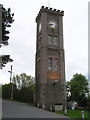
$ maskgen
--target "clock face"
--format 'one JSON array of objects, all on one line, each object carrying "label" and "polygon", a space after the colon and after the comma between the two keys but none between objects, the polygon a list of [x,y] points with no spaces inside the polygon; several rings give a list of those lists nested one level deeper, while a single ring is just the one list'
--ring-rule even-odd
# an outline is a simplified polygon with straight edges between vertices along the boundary
[{"label": "clock face", "polygon": [[39,25],[39,33],[41,30],[41,22]]},{"label": "clock face", "polygon": [[51,22],[50,20],[49,25],[51,29],[55,29],[56,27],[56,22],[52,21]]}]

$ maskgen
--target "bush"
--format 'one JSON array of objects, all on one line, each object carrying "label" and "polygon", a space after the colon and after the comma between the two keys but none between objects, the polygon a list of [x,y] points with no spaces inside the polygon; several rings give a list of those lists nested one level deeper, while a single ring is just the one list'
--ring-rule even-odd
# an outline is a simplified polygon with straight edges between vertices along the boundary
[{"label": "bush", "polygon": [[[33,103],[33,102],[34,96],[33,98],[34,94],[34,86],[21,88],[22,89],[17,89],[16,85],[13,84],[13,100],[15,100],[23,102],[28,102],[29,104],[29,102]],[[11,97],[11,90],[12,84],[6,84],[2,86],[2,98],[6,99],[10,99]]]}]

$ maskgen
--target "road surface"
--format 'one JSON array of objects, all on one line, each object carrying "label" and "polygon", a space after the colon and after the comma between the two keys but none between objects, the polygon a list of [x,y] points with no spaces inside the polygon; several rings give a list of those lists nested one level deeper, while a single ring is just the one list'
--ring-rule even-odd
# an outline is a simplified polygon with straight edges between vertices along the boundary
[{"label": "road surface", "polygon": [[2,100],[2,117],[5,118],[68,118],[65,116],[61,115],[51,112],[47,111],[43,109],[34,107],[29,105],[25,103],[13,102],[6,100]]}]

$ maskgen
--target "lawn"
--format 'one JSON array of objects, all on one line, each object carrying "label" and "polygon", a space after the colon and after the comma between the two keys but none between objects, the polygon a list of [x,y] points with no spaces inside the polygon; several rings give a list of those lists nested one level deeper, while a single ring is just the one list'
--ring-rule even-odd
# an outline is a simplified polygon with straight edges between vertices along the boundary
[{"label": "lawn", "polygon": [[[67,116],[71,117],[72,118],[82,118],[82,111],[80,110],[68,110],[67,112]],[[90,112],[86,111],[84,111],[85,118],[89,118],[88,120],[90,120],[89,116],[90,118]],[[64,112],[55,112],[59,114],[64,114]]]}]

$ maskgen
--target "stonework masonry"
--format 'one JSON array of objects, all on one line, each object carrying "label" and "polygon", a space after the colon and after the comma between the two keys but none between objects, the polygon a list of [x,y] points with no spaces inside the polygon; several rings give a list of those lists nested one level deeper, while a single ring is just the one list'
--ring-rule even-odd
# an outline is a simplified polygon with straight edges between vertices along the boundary
[{"label": "stonework masonry", "polygon": [[[42,6],[36,18],[37,28],[36,48],[36,57],[35,64],[36,62],[35,69],[35,77],[36,81],[35,88],[35,105],[42,108],[44,107],[45,109],[50,110],[51,105],[54,111],[55,105],[62,105],[63,109],[66,107],[66,90],[65,71],[65,60],[63,42],[63,21],[64,11],[62,11],[46,7]],[[51,68],[49,68],[49,63],[50,65]],[[55,68],[56,65],[56,70]]]}]

